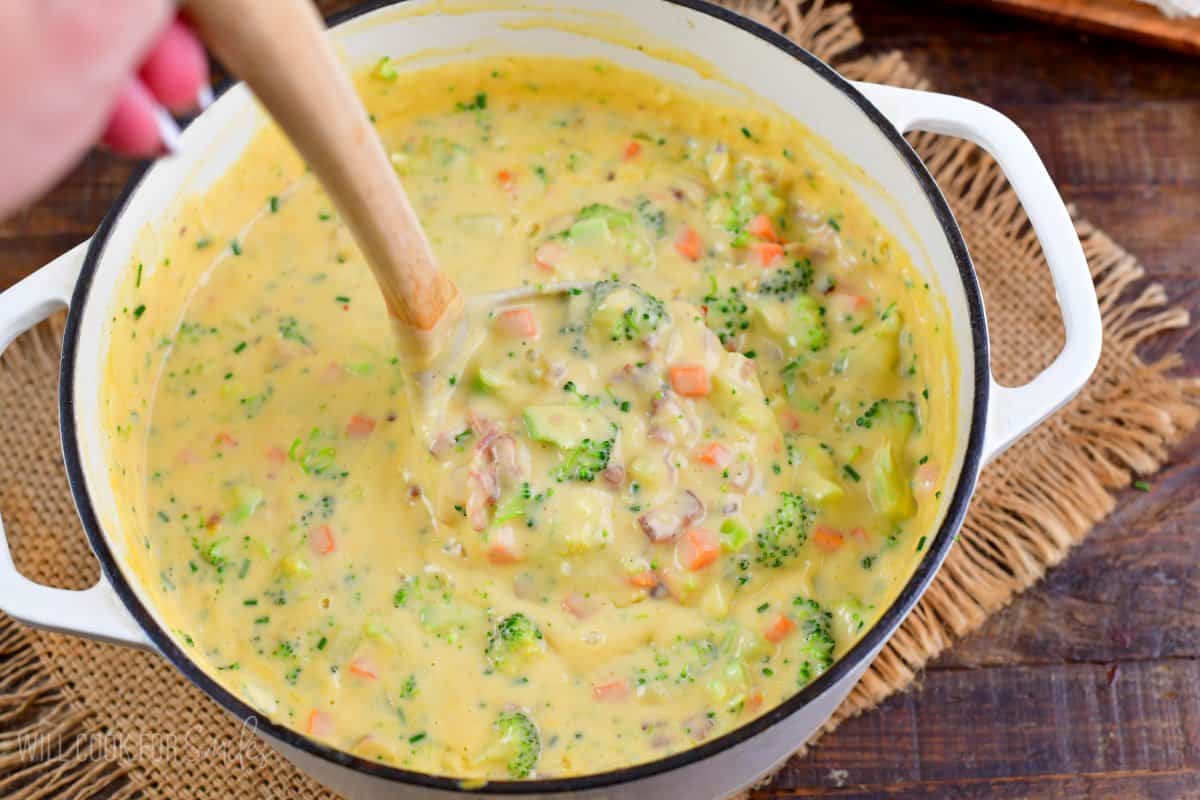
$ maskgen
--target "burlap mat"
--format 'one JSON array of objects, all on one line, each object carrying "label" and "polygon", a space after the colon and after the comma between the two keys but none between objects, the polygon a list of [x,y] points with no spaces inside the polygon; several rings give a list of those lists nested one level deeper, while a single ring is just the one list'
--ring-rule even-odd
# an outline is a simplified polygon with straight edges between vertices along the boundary
[{"label": "burlap mat", "polygon": [[[910,686],[918,669],[1041,577],[1114,506],[1113,491],[1161,467],[1171,446],[1198,421],[1197,384],[1167,377],[1178,355],[1147,365],[1134,354],[1139,344],[1158,333],[1189,324],[1185,310],[1169,307],[1162,287],[1138,284],[1143,272],[1134,259],[1102,233],[1081,220],[1078,225],[1096,282],[1105,324],[1104,352],[1097,374],[1079,398],[985,470],[957,545],[929,591],[824,730]],[[157,656],[53,634],[30,631],[0,616],[0,795],[18,798],[69,797],[225,798],[250,795],[267,798],[319,798],[329,794],[249,735]],[[98,575],[72,506],[62,468],[56,422],[55,390],[62,321],[59,317],[16,343],[0,363],[0,504],[20,569],[40,582],[77,589],[89,586]],[[1013,194],[990,160],[963,143],[926,136],[915,139],[962,224],[984,285],[997,377],[1006,384],[1026,381],[1047,365],[1062,345],[1063,333],[1045,263]],[[899,54],[861,55],[861,37],[846,5],[827,5],[821,0],[745,0],[728,4],[784,32],[851,77],[917,87],[922,83]]]}]

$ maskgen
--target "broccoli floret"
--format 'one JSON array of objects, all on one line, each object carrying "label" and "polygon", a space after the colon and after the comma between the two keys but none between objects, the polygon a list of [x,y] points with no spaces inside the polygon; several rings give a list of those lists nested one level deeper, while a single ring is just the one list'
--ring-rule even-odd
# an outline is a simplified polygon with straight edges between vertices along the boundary
[{"label": "broccoli floret", "polygon": [[807,295],[802,295],[795,300],[794,318],[800,341],[812,352],[816,352],[826,347],[829,342],[829,332],[825,322],[825,308],[818,303],[815,299]]},{"label": "broccoli floret", "polygon": [[591,289],[591,300],[587,314],[587,326],[589,331],[603,340],[618,342],[640,341],[671,319],[662,301],[635,285],[613,280],[597,282]]},{"label": "broccoli floret", "polygon": [[584,207],[578,212],[577,221],[583,221],[591,219],[603,219],[615,226],[621,226],[630,224],[633,218],[631,213],[602,203],[594,203]]},{"label": "broccoli floret", "polygon": [[293,340],[307,347],[311,345],[310,341],[302,331],[298,319],[292,316],[284,316],[279,319],[278,330],[281,336],[285,339]]},{"label": "broccoli floret", "polygon": [[488,635],[486,655],[490,664],[493,669],[506,672],[515,668],[528,658],[542,652],[544,646],[542,633],[533,621],[523,613],[517,612],[502,619]]},{"label": "broccoli floret", "polygon": [[633,214],[606,204],[596,203],[584,207],[579,211],[574,222],[564,230],[549,238],[570,241],[593,241],[599,238],[607,238],[613,234],[626,232],[633,223]]},{"label": "broccoli floret", "polygon": [[666,229],[666,213],[648,198],[642,197],[637,204],[637,211],[643,223],[654,232],[658,239],[664,238]]},{"label": "broccoli floret", "polygon": [[203,545],[197,537],[193,537],[192,542],[193,547],[203,561],[215,568],[218,572],[222,572],[230,565],[230,560],[223,551],[223,547],[229,542],[228,537],[218,539]]},{"label": "broccoli floret", "polygon": [[517,779],[523,779],[531,776],[534,772],[541,753],[541,742],[538,730],[534,722],[527,714],[517,711],[501,712],[493,726],[502,736],[491,749],[497,759],[504,758],[510,776]]},{"label": "broccoli floret", "polygon": [[770,296],[782,301],[789,301],[795,299],[808,290],[813,280],[813,272],[811,261],[807,258],[794,261],[791,267],[778,268],[772,271],[769,276],[759,283],[758,292],[763,295]]},{"label": "broccoli floret", "polygon": [[800,548],[807,540],[811,519],[811,513],[805,500],[799,495],[788,492],[780,492],[780,505],[764,527],[755,534],[755,544],[757,552],[755,558],[756,563],[769,567],[781,567],[798,555]]},{"label": "broccoli floret", "polygon": [[855,421],[857,427],[871,429],[877,420],[894,420],[909,423],[915,422],[916,416],[915,404],[907,400],[899,400],[881,399],[873,402]]},{"label": "broccoli floret", "polygon": [[531,486],[528,482],[523,482],[517,490],[503,499],[497,506],[493,519],[493,525],[498,525],[513,519],[526,515],[534,495]]},{"label": "broccoli floret", "polygon": [[551,473],[557,482],[573,481],[590,482],[607,467],[616,441],[618,427],[610,422],[610,437],[603,439],[584,438],[578,446],[564,453],[564,461]]},{"label": "broccoli floret", "polygon": [[836,644],[832,626],[832,615],[813,599],[799,596],[793,599],[794,614],[796,619],[798,636],[793,637],[799,643],[796,658],[798,662],[798,682],[800,686],[806,685],[828,669],[833,663]]},{"label": "broccoli floret", "polygon": [[705,319],[707,325],[718,337],[723,345],[727,345],[741,333],[750,328],[749,309],[742,292],[736,286],[720,291],[714,278],[712,289],[702,300],[707,313]]}]

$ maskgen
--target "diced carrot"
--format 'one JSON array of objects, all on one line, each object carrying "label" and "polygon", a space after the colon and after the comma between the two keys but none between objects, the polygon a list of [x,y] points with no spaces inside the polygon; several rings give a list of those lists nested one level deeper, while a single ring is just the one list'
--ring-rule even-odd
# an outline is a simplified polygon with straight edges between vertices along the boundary
[{"label": "diced carrot", "polygon": [[176,459],[179,464],[186,465],[196,463],[200,460],[194,451],[189,448],[183,448],[177,452]]},{"label": "diced carrot", "polygon": [[652,570],[643,570],[629,576],[628,580],[631,585],[641,588],[651,589],[658,585],[659,581],[657,574]]},{"label": "diced carrot", "polygon": [[788,636],[796,626],[794,622],[784,614],[780,613],[775,615],[772,621],[764,633],[765,638],[772,643],[778,643]]},{"label": "diced carrot", "polygon": [[733,459],[733,454],[725,447],[719,443],[715,442],[711,442],[699,451],[697,458],[702,463],[722,469],[729,465]]},{"label": "diced carrot", "polygon": [[624,160],[628,161],[637,157],[640,153],[642,148],[640,142],[636,141],[630,141],[626,146],[623,154]]},{"label": "diced carrot", "polygon": [[331,716],[323,712],[314,709],[309,716],[306,725],[306,730],[309,734],[319,736],[327,736],[333,732],[334,722]]},{"label": "diced carrot", "polygon": [[515,176],[509,169],[502,169],[497,172],[496,176],[501,188],[510,193],[515,190]]},{"label": "diced carrot", "polygon": [[768,241],[777,243],[779,239],[772,222],[768,215],[764,214],[759,214],[748,223],[746,229],[748,233],[755,236]]},{"label": "diced carrot", "polygon": [[345,376],[345,371],[341,364],[335,362],[331,362],[319,373],[318,380],[323,384],[333,384],[339,382]]},{"label": "diced carrot", "polygon": [[850,536],[863,544],[869,544],[870,540],[868,532],[863,527],[858,527],[851,529]]},{"label": "diced carrot", "polygon": [[279,446],[272,446],[267,450],[266,455],[267,460],[272,464],[281,465],[285,463],[287,459],[287,452]]},{"label": "diced carrot", "polygon": [[629,696],[630,690],[628,682],[623,679],[616,679],[599,683],[593,685],[593,696],[595,700],[606,702],[613,702],[625,700]]},{"label": "diced carrot", "polygon": [[749,710],[754,711],[761,707],[763,703],[764,697],[762,689],[758,687],[755,687],[748,692],[746,705]]},{"label": "diced carrot", "polygon": [[558,242],[550,241],[544,243],[536,250],[534,258],[534,265],[538,270],[549,273],[556,272],[558,264],[566,254],[566,248]]},{"label": "diced carrot", "polygon": [[205,521],[205,528],[210,532],[215,531],[219,528],[223,520],[223,515],[219,512],[214,512],[209,515]]},{"label": "diced carrot", "polygon": [[712,531],[702,528],[692,528],[687,531],[677,545],[676,551],[680,562],[691,571],[698,571],[714,563],[720,554],[720,545],[717,535]]},{"label": "diced carrot", "polygon": [[518,547],[516,534],[512,526],[505,526],[492,531],[489,536],[487,552],[489,560],[495,565],[506,565],[518,563],[523,559]]},{"label": "diced carrot", "polygon": [[374,430],[376,426],[376,420],[372,417],[361,414],[354,414],[350,419],[346,428],[346,433],[350,438],[357,439],[362,439],[368,437]]},{"label": "diced carrot", "polygon": [[822,525],[816,525],[812,532],[812,539],[814,543],[819,549],[830,553],[835,552],[841,548],[845,540],[845,536],[838,531],[830,527]]},{"label": "diced carrot", "polygon": [[331,554],[337,550],[336,538],[330,525],[322,525],[310,531],[310,544],[313,551],[318,555],[324,556]]},{"label": "diced carrot", "polygon": [[870,303],[866,298],[860,295],[845,291],[839,290],[832,293],[830,299],[830,303],[836,312],[845,315],[851,315],[863,311],[869,307]]},{"label": "diced carrot", "polygon": [[535,339],[539,334],[539,328],[537,320],[532,311],[527,308],[516,308],[503,311],[497,317],[497,325],[503,333],[514,338],[525,339]]},{"label": "diced carrot", "polygon": [[780,412],[781,421],[787,432],[793,433],[799,431],[801,425],[801,421],[798,415],[792,409],[785,409]]},{"label": "diced carrot", "polygon": [[578,619],[584,619],[592,615],[595,610],[591,602],[582,594],[578,592],[570,592],[565,597],[562,603],[563,609]]},{"label": "diced carrot", "polygon": [[232,435],[227,432],[219,432],[215,438],[215,444],[222,447],[238,447],[238,442]]},{"label": "diced carrot", "polygon": [[696,261],[701,257],[703,250],[703,243],[699,233],[693,226],[687,226],[680,233],[676,239],[674,245],[675,249],[684,257],[692,261]]},{"label": "diced carrot", "polygon": [[700,397],[707,396],[711,390],[711,382],[707,369],[700,364],[680,363],[671,366],[668,371],[669,380],[673,390],[680,395],[687,397]]},{"label": "diced carrot", "polygon": [[373,663],[367,659],[362,657],[358,657],[351,661],[348,667],[349,672],[361,678],[368,680],[377,680],[379,676],[378,672]]},{"label": "diced carrot", "polygon": [[756,242],[750,245],[750,250],[752,254],[762,267],[768,267],[783,255],[784,249],[781,244],[773,242]]}]

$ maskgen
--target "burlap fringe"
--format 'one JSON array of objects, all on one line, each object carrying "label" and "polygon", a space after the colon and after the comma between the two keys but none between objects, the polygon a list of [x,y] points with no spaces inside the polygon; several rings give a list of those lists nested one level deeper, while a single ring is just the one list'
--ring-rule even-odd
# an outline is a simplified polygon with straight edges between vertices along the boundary
[{"label": "burlap fringe", "polygon": [[[1076,224],[1095,278],[1105,326],[1105,350],[1118,353],[1120,365],[1086,387],[1083,398],[1047,422],[1057,440],[1073,444],[1023,454],[1018,472],[1005,457],[989,468],[957,543],[932,586],[841,707],[813,740],[912,685],[927,662],[972,630],[1056,565],[1114,505],[1113,491],[1128,484],[1131,473],[1152,474],[1166,461],[1169,446],[1200,421],[1200,382],[1166,378],[1182,360],[1174,354],[1148,366],[1134,354],[1137,347],[1151,337],[1190,324],[1186,311],[1169,307],[1161,285],[1135,286],[1144,273],[1133,257],[1084,220]],[[101,726],[30,648],[30,634],[11,619],[0,616],[0,796],[22,800],[62,797],[124,799],[140,795],[144,788],[132,764],[89,757],[88,740]],[[855,56],[863,38],[845,3],[828,4],[822,0],[731,0],[727,5],[793,38],[851,78],[923,89],[927,83],[896,53]],[[1007,234],[1022,259],[1040,259],[1040,248],[1017,199],[994,163],[971,145],[922,134],[911,138],[952,203]],[[7,368],[24,359],[53,365],[62,328],[61,318],[11,346],[3,359]]]},{"label": "burlap fringe", "polygon": [[[88,738],[99,732],[91,713],[70,700],[61,684],[56,682],[30,646],[27,632],[12,619],[0,615],[0,796],[14,800],[39,800],[43,798],[92,797],[102,794],[115,800],[131,796],[137,786],[125,778],[128,770],[114,761],[92,758]],[[22,343],[27,351],[42,345]]]}]

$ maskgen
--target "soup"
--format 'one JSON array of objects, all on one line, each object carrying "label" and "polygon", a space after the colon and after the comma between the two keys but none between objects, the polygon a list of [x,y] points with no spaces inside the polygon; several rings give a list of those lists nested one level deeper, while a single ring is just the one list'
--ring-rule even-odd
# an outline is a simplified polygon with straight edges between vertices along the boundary
[{"label": "soup", "polygon": [[941,298],[849,187],[828,169],[824,147],[792,119],[693,93],[605,62],[498,57],[403,73],[385,58],[358,86],[445,269],[466,294],[571,281],[572,291],[500,305],[488,321],[488,336],[462,373],[447,377],[447,406],[429,437],[414,430],[403,369],[373,277],[327,197],[279,133],[267,126],[218,183],[144,238],[115,315],[105,389],[115,483],[135,567],[181,645],[221,683],[268,717],[336,747],[394,766],[473,779],[517,779],[585,774],[653,760],[719,735],[776,706],[822,674],[878,619],[907,580],[939,515],[943,471],[955,441],[954,357]]}]

